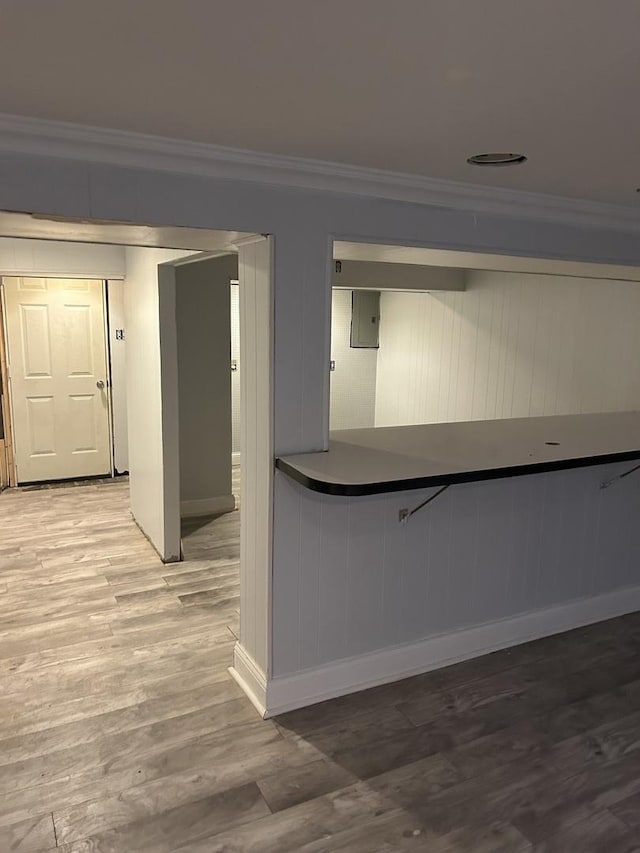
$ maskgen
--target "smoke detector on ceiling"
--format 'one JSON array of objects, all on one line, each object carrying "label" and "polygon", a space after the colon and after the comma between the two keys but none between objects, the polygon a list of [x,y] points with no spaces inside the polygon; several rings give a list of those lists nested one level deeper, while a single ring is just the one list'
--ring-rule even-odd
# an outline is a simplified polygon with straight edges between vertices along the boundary
[{"label": "smoke detector on ceiling", "polygon": [[474,154],[467,159],[468,164],[482,166],[503,166],[519,164],[526,162],[527,158],[525,155],[511,152],[490,152],[488,153]]}]

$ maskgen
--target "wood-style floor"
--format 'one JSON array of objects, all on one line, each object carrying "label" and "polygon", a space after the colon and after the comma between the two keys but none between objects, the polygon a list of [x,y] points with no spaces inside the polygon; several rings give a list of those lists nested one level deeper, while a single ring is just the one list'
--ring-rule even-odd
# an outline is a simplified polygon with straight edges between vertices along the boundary
[{"label": "wood-style floor", "polygon": [[640,616],[628,616],[263,722],[228,675],[238,608],[238,512],[207,523],[193,521],[185,532],[185,563],[164,567],[130,519],[126,482],[45,490],[5,492],[0,500],[0,851],[64,851],[68,853],[286,853],[427,851],[431,853],[575,853],[640,851]]}]

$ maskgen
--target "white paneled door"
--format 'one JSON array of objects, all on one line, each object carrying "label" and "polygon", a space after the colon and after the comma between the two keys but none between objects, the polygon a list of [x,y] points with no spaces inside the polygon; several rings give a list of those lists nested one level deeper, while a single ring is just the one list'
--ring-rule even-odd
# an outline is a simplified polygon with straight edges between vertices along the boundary
[{"label": "white paneled door", "polygon": [[110,474],[111,463],[105,334],[103,281],[93,280],[47,278],[3,277],[9,372],[14,429],[15,458],[18,483],[25,483]]}]

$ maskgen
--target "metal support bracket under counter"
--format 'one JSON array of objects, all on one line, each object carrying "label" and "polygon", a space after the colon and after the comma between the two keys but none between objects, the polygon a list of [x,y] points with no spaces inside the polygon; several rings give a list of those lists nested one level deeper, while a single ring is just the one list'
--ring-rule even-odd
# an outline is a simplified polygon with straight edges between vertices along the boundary
[{"label": "metal support bracket under counter", "polygon": [[278,457],[275,466],[282,472],[307,488],[321,493],[342,496],[361,496],[481,481],[640,459],[640,411],[571,415],[359,429],[331,432],[329,451]]}]

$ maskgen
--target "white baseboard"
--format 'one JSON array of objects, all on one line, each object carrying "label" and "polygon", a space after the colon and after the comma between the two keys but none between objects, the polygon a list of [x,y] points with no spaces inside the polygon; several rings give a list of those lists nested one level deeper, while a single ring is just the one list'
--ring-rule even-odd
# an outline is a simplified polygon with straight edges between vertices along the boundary
[{"label": "white baseboard", "polygon": [[233,666],[229,668],[229,672],[234,679],[246,694],[262,718],[266,718],[267,681],[265,675],[253,659],[238,641],[234,648],[234,661]]},{"label": "white baseboard", "polygon": [[360,690],[398,680],[535,639],[640,610],[640,585],[536,611],[530,612],[446,634],[437,635],[413,644],[392,647],[325,666],[270,680],[266,686],[266,695],[261,694],[259,707],[265,718]]},{"label": "white baseboard", "polygon": [[197,500],[181,501],[180,506],[180,510],[181,518],[197,517],[233,511],[235,508],[235,499],[233,495],[224,495],[211,498]]}]

